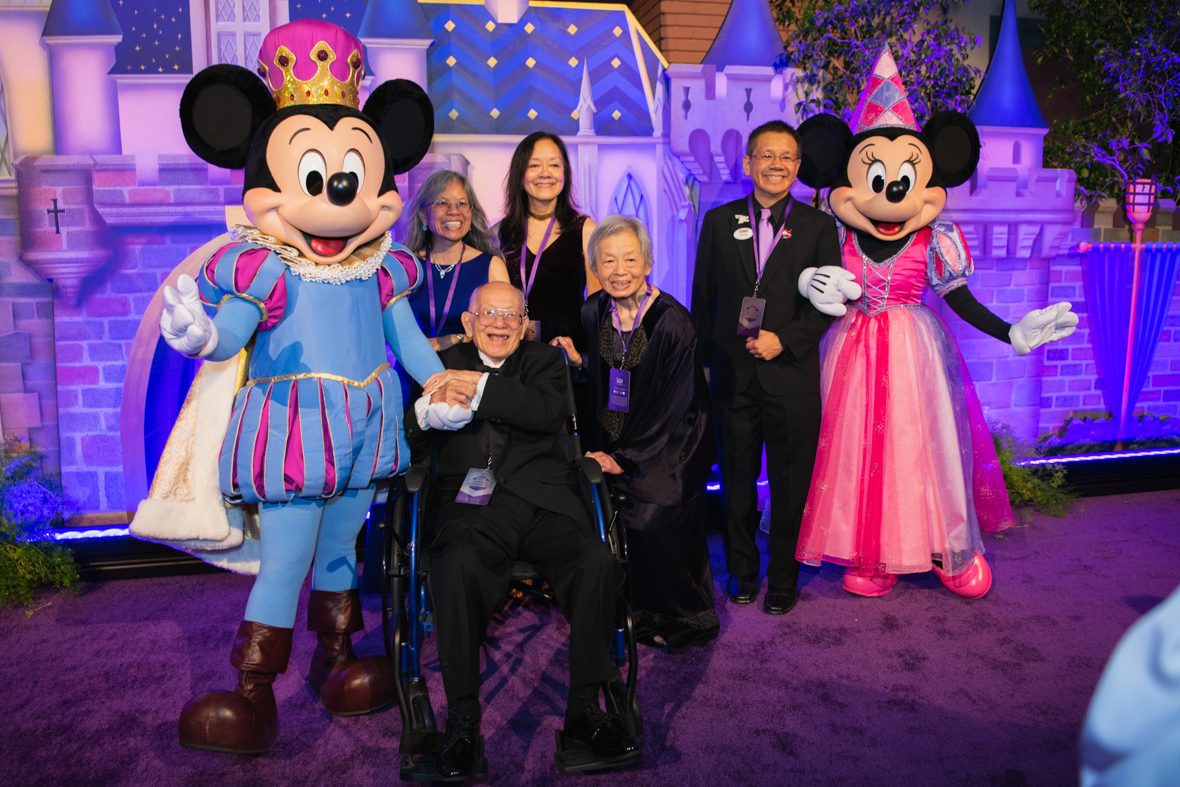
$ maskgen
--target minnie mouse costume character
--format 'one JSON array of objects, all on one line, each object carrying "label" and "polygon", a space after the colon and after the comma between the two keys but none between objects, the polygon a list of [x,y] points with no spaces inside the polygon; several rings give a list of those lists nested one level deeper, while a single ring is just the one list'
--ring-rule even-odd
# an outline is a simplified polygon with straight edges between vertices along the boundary
[{"label": "minnie mouse costume character", "polygon": [[974,267],[961,231],[955,224],[937,220],[947,200],[947,188],[966,182],[977,166],[981,142],[972,121],[957,112],[939,112],[918,130],[893,58],[885,46],[857,108],[855,132],[833,115],[815,116],[801,125],[803,157],[799,178],[815,188],[830,187],[828,202],[838,220],[843,268],[805,270],[798,286],[821,312],[842,316],[826,333],[821,345],[823,413],[819,449],[795,557],[814,566],[823,560],[845,566],[843,589],[864,597],[890,593],[898,574],[934,571],[948,590],[968,598],[981,598],[992,586],[979,529],[999,531],[1015,524],[990,432],[958,346],[941,318],[921,302],[932,288],[970,325],[1011,345],[1021,356],[1040,344],[1070,335],[1078,321],[1066,302],[1031,312],[1011,326],[977,302],[965,284]]},{"label": "minnie mouse costume character", "polygon": [[351,650],[350,634],[363,630],[354,546],[374,496],[374,481],[404,470],[408,462],[399,385],[387,360],[385,342],[420,383],[444,368],[418,327],[406,298],[422,278],[419,263],[409,250],[391,242],[388,231],[403,209],[393,178],[421,161],[433,135],[433,110],[425,93],[411,82],[395,80],[379,85],[358,112],[364,57],[359,40],[333,24],[305,19],[272,30],[263,40],[258,77],[237,65],[214,65],[195,75],[182,96],[180,114],[186,140],[194,152],[216,166],[245,169],[243,204],[254,225],[234,229],[234,242],[217,250],[194,279],[181,276],[177,290],[165,288],[161,331],[168,344],[186,355],[224,362],[252,344],[244,385],[238,390],[219,458],[220,489],[227,502],[259,506],[260,566],[230,656],[240,675],[236,690],[203,693],[186,704],[178,724],[182,746],[247,754],[264,754],[277,736],[277,712],[271,684],[288,665],[299,590],[315,557],[307,626],[318,636],[308,679],[327,711],[340,715],[367,713],[395,702],[396,676],[385,657],[358,659]]}]

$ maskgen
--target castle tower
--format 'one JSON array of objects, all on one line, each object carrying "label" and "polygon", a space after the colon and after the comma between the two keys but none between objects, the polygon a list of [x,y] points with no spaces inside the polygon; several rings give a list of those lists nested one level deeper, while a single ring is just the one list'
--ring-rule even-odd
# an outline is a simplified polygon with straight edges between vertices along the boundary
[{"label": "castle tower", "polygon": [[123,32],[108,0],[55,0],[49,10],[41,37],[49,49],[50,71],[56,154],[64,155],[117,154],[121,152],[116,85],[108,73],[115,61],[115,46],[122,40]]},{"label": "castle tower", "polygon": [[1030,170],[1042,166],[1044,139],[1049,127],[1033,93],[1024,65],[1018,36],[1015,3],[1007,0],[1004,7],[998,42],[984,81],[969,116],[979,130],[983,146],[978,171],[984,179],[982,185],[986,185],[987,172],[993,167],[1014,168],[1018,171],[1017,188],[1027,188]]},{"label": "castle tower", "polygon": [[784,46],[767,0],[733,0],[724,21],[702,63],[723,68],[730,66],[772,66],[784,52]]},{"label": "castle tower", "polygon": [[402,78],[413,81],[425,90],[429,91],[426,51],[434,40],[434,36],[417,0],[369,0],[357,34],[366,49],[366,55],[373,72],[375,86],[391,79]]}]

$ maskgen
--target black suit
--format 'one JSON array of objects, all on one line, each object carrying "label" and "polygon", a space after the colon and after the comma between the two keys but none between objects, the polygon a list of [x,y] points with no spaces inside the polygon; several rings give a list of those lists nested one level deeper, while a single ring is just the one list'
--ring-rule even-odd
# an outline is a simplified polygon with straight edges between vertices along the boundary
[{"label": "black suit", "polygon": [[[571,686],[605,682],[614,673],[609,656],[619,576],[619,564],[591,526],[568,460],[557,441],[567,412],[565,359],[559,350],[544,344],[525,342],[497,369],[484,368],[474,344],[459,344],[439,354],[446,368],[490,372],[474,420],[459,431],[422,431],[412,417],[407,419],[407,437],[418,447],[432,436],[436,450],[440,501],[431,550],[436,556],[428,579],[435,608],[441,669],[449,703],[475,700],[479,687],[479,649],[489,621],[508,589],[510,561],[527,560],[550,585],[571,626],[570,645]],[[469,469],[487,467],[490,454],[497,485],[487,506],[458,503],[455,498]]]},{"label": "black suit", "polygon": [[833,319],[817,311],[797,290],[798,279],[804,268],[841,264],[836,227],[833,218],[797,200],[784,220],[791,237],[784,235],[768,258],[757,293],[767,301],[761,330],[776,333],[784,349],[769,362],[753,358],[737,330],[742,299],[753,295],[756,279],[754,239],[735,239],[737,230],[756,226],[758,215],[740,223],[737,217],[749,213],[745,197],[709,211],[703,219],[693,284],[692,310],[701,342],[702,363],[709,368],[718,438],[726,523],[727,567],[732,575],[757,575],[760,558],[754,540],[757,518],[755,481],[759,473],[763,441],[766,447],[772,509],[768,582],[778,590],[796,586],[799,568],[794,555],[815,457],[820,425],[819,340]]}]

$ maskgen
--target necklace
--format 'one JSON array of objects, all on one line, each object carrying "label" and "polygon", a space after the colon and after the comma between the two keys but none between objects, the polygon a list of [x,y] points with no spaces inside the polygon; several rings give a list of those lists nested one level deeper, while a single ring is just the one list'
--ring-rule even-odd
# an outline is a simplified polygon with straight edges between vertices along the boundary
[{"label": "necklace", "polygon": [[529,211],[529,215],[534,219],[539,220],[545,220],[550,218],[554,216],[556,211],[554,210],[547,213],[542,214],[534,213],[531,211]]},{"label": "necklace", "polygon": [[438,272],[440,280],[444,279],[447,274],[449,273],[461,262],[466,250],[465,242],[463,241],[460,254],[457,261],[448,266],[444,267],[441,263],[434,262],[433,257],[430,258],[433,265]]}]

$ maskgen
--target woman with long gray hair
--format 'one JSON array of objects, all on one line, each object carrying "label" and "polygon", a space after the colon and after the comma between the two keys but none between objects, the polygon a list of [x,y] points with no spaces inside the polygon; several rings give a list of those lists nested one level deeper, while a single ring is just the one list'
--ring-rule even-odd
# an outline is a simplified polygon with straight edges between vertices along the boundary
[{"label": "woman with long gray hair", "polygon": [[444,170],[434,173],[425,180],[414,199],[404,244],[425,261],[426,282],[409,296],[409,303],[419,323],[435,350],[439,351],[466,340],[460,317],[473,291],[489,281],[508,281],[508,274],[494,235],[488,230],[486,215],[466,178],[456,172]]}]

